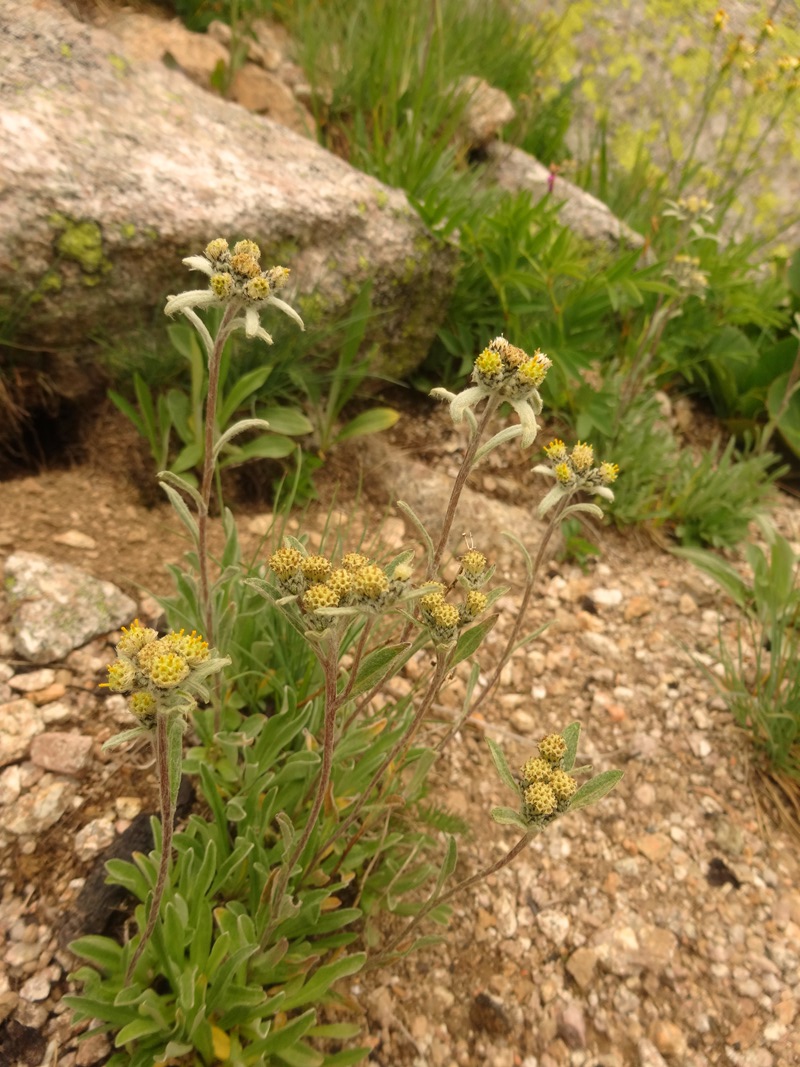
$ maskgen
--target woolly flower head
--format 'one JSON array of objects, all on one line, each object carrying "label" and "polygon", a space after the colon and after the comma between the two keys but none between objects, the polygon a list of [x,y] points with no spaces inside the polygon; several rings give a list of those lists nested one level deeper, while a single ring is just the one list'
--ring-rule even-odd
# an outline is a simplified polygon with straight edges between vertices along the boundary
[{"label": "woolly flower head", "polygon": [[173,630],[159,638],[155,630],[142,626],[137,619],[131,626],[123,629],[123,635],[116,647],[116,660],[108,666],[108,676],[102,687],[129,695],[129,708],[144,729],[152,729],[159,711],[187,710],[195,706],[195,695],[208,699],[205,679],[229,663],[230,659],[218,657],[201,635],[195,631]]},{"label": "woolly flower head", "polygon": [[705,300],[705,293],[709,283],[707,272],[701,269],[700,258],[683,254],[674,255],[671,265],[665,271],[665,275],[674,279],[676,286],[690,296],[697,296],[700,300]]},{"label": "woolly flower head", "polygon": [[432,395],[449,401],[452,420],[457,424],[464,419],[466,412],[488,397],[509,403],[518,416],[523,430],[521,441],[523,447],[531,446],[538,430],[536,419],[542,408],[542,400],[538,390],[553,362],[538,349],[531,355],[509,343],[502,335],[492,341],[475,360],[471,376],[474,385],[455,395],[444,389],[433,389]]},{"label": "woolly flower head", "polygon": [[608,488],[617,478],[620,469],[615,463],[605,462],[595,465],[594,451],[591,445],[579,442],[570,451],[561,439],[555,439],[543,449],[550,465],[537,465],[533,470],[554,479],[556,484],[540,503],[538,511],[541,517],[565,496],[569,496],[580,490],[596,494],[609,501],[613,501],[615,494]]},{"label": "woolly flower head", "polygon": [[276,307],[290,317],[304,330],[303,321],[290,305],[274,294],[286,285],[289,270],[278,265],[263,271],[260,264],[261,251],[258,245],[250,240],[238,241],[231,250],[225,238],[216,238],[209,243],[202,254],[186,257],[182,262],[191,269],[208,275],[209,285],[208,289],[187,291],[168,298],[164,313],[171,316],[177,313],[193,313],[195,308],[230,307],[242,314],[231,322],[232,328],[243,328],[248,338],[258,338],[272,345],[272,337],[261,327],[259,313],[268,306]]},{"label": "woolly flower head", "polygon": [[523,805],[522,816],[530,823],[541,824],[549,821],[566,810],[577,789],[577,781],[559,766],[568,748],[562,734],[551,734],[543,738],[538,745],[539,755],[528,759],[521,768]]}]

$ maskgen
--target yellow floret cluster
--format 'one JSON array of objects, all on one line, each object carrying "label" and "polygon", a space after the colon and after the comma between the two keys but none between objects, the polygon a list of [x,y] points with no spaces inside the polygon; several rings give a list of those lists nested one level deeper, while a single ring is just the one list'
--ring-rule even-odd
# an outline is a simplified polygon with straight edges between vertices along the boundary
[{"label": "yellow floret cluster", "polygon": [[168,692],[177,689],[210,660],[211,652],[205,639],[195,631],[174,630],[159,638],[156,630],[140,625],[138,618],[131,626],[122,630],[122,636],[116,646],[117,659],[107,667],[107,680],[101,685],[111,691],[126,694],[129,698],[129,707],[136,718],[145,726],[152,727],[157,710]]},{"label": "yellow floret cluster", "polygon": [[401,563],[392,568],[383,568],[361,553],[353,552],[344,554],[338,567],[323,554],[305,554],[293,545],[285,545],[269,557],[268,563],[282,596],[296,596],[300,607],[312,629],[323,630],[332,625],[333,617],[328,613],[314,617],[323,608],[337,607],[350,608],[372,613],[382,611],[392,606],[406,590],[412,573],[411,567]]},{"label": "yellow floret cluster", "polygon": [[250,303],[264,302],[272,293],[285,286],[289,271],[279,265],[263,272],[260,265],[261,250],[255,242],[248,240],[238,241],[231,250],[225,238],[216,238],[205,247],[204,255],[214,269],[210,279],[210,287],[218,298],[225,299],[236,296]]},{"label": "yellow floret cluster", "polygon": [[543,738],[538,745],[539,755],[528,759],[521,769],[523,805],[523,817],[530,821],[547,819],[565,810],[577,789],[577,782],[560,765],[568,747],[561,734],[551,734]]},{"label": "yellow floret cluster", "polygon": [[570,452],[562,440],[556,438],[543,448],[559,486],[566,488],[580,489],[584,488],[590,491],[593,486],[608,486],[616,480],[620,469],[615,463],[603,462],[596,467],[593,447],[587,443],[578,442]]},{"label": "yellow floret cluster", "polygon": [[482,386],[503,399],[519,400],[531,395],[543,382],[553,362],[543,353],[537,349],[532,356],[520,348],[512,345],[503,337],[496,337],[481,353],[474,362],[472,378],[475,383]]}]

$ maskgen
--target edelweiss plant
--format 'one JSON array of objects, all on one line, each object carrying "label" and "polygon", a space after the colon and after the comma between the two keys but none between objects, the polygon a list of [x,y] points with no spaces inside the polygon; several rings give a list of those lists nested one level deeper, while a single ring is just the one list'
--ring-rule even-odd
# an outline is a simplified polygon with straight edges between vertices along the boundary
[{"label": "edelweiss plant", "polygon": [[[438,529],[429,531],[407,503],[397,504],[418,530],[423,559],[412,548],[387,561],[379,544],[314,544],[310,533],[275,540],[263,563],[241,561],[234,517],[221,508],[226,544],[215,572],[208,554],[209,502],[216,459],[223,441],[254,423],[249,419],[216,437],[214,369],[228,332],[241,327],[255,339],[268,340],[257,313],[271,306],[297,317],[272,291],[286,271],[260,269],[256,245],[215,241],[186,264],[209,275],[209,288],[169,298],[167,312],[182,312],[202,336],[209,362],[209,390],[205,413],[206,465],[200,492],[175,475],[161,474],[162,484],[193,540],[185,571],[175,570],[176,595],[164,603],[171,622],[184,626],[162,637],[136,622],[123,633],[105,685],[126,695],[139,725],[113,741],[152,737],[162,797],[161,833],[153,856],[109,863],[109,875],[150,907],[137,913],[140,932],[124,947],[102,936],[84,937],[72,947],[91,964],[75,973],[84,993],[70,999],[78,1020],[93,1019],[116,1036],[110,1067],[149,1067],[158,1062],[331,1066],[360,1063],[367,1051],[350,1045],[360,1026],[346,1021],[320,1022],[317,1011],[337,999],[336,981],[430,942],[417,932],[425,921],[446,922],[450,900],[509,863],[556,820],[604,796],[621,776],[610,770],[579,785],[575,765],[580,724],[546,736],[515,777],[494,741],[488,747],[501,781],[515,795],[515,806],[492,809],[494,822],[515,827],[522,835],[498,862],[454,884],[458,836],[467,827],[428,799],[427,778],[466,720],[492,692],[513,652],[529,641],[524,622],[548,541],[560,522],[579,511],[603,512],[582,494],[609,501],[617,466],[596,462],[590,446],[552,441],[535,470],[556,481],[539,506],[547,526],[534,554],[512,533],[526,568],[520,607],[500,652],[482,674],[476,656],[499,615],[491,609],[509,590],[494,583],[495,566],[478,546],[452,560],[449,541],[464,484],[482,458],[517,438],[525,449],[534,446],[542,403],[538,390],[552,361],[538,350],[532,357],[499,336],[476,357],[472,386],[460,394],[439,390],[457,424],[466,424],[469,439]],[[181,767],[196,777],[206,806],[172,837],[172,824]],[[459,668],[468,672],[462,709],[444,729],[429,719],[442,687]],[[224,305],[220,330],[213,338],[194,309]],[[423,650],[425,666],[398,692],[392,681]],[[520,422],[492,428],[508,402]],[[188,723],[195,744],[183,755],[183,735]],[[223,649],[217,654],[192,626]]]},{"label": "edelweiss plant", "polygon": [[126,977],[130,976],[154,929],[167,878],[177,797],[180,784],[183,752],[183,736],[187,719],[197,707],[197,698],[207,702],[211,697],[205,681],[230,663],[230,658],[219,656],[197,632],[173,631],[159,639],[156,630],[141,625],[137,618],[129,628],[123,627],[123,635],[116,647],[116,660],[108,666],[108,679],[102,686],[127,696],[130,710],[139,725],[110,739],[102,747],[111,748],[143,736],[149,738],[153,746],[159,790],[162,837],[160,863],[146,926],[128,966]]}]

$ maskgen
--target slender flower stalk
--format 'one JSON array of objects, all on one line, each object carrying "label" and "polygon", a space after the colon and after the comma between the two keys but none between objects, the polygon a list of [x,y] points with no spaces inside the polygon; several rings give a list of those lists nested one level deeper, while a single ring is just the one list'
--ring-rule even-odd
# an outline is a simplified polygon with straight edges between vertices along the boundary
[{"label": "slender flower stalk", "polygon": [[371,969],[385,964],[389,956],[401,945],[408,940],[423,921],[435,908],[445,905],[456,896],[506,867],[522,852],[539,830],[533,829],[521,837],[517,842],[501,859],[473,875],[466,878],[446,892],[440,892],[427,901],[416,915],[399,934],[392,938],[379,954],[367,963],[366,968]]}]

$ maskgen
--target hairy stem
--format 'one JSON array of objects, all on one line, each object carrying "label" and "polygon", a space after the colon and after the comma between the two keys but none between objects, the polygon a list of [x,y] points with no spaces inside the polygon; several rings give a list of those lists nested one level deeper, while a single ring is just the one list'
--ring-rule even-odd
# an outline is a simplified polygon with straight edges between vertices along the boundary
[{"label": "hairy stem", "polygon": [[319,850],[312,861],[312,867],[324,852],[350,828],[357,818],[372,792],[402,748],[410,742],[434,700],[445,674],[447,667],[447,658],[441,655],[438,660],[426,692],[416,712],[408,731],[397,740],[348,815]]},{"label": "hairy stem", "polygon": [[498,405],[496,398],[489,397],[479,422],[471,437],[460,468],[455,478],[446,510],[443,525],[427,575],[429,581],[437,575],[455,516],[460,497],[467,479],[472,469],[474,458],[485,430]]},{"label": "hairy stem", "polygon": [[216,418],[221,358],[225,343],[230,333],[229,326],[239,309],[237,304],[231,302],[225,310],[212,350],[209,354],[208,387],[205,408],[203,473],[200,493],[202,505],[198,510],[198,559],[200,586],[201,612],[205,629],[204,636],[211,646],[215,644],[214,617],[210,594],[208,537],[208,525],[211,494],[216,463],[213,455],[216,435]]},{"label": "hairy stem", "polygon": [[166,884],[172,848],[173,826],[175,814],[170,786],[167,747],[168,716],[162,712],[157,715],[154,745],[159,792],[162,833],[161,852],[156,883],[145,930],[129,964],[126,973],[126,985],[130,980],[136,965],[155,928]]}]

